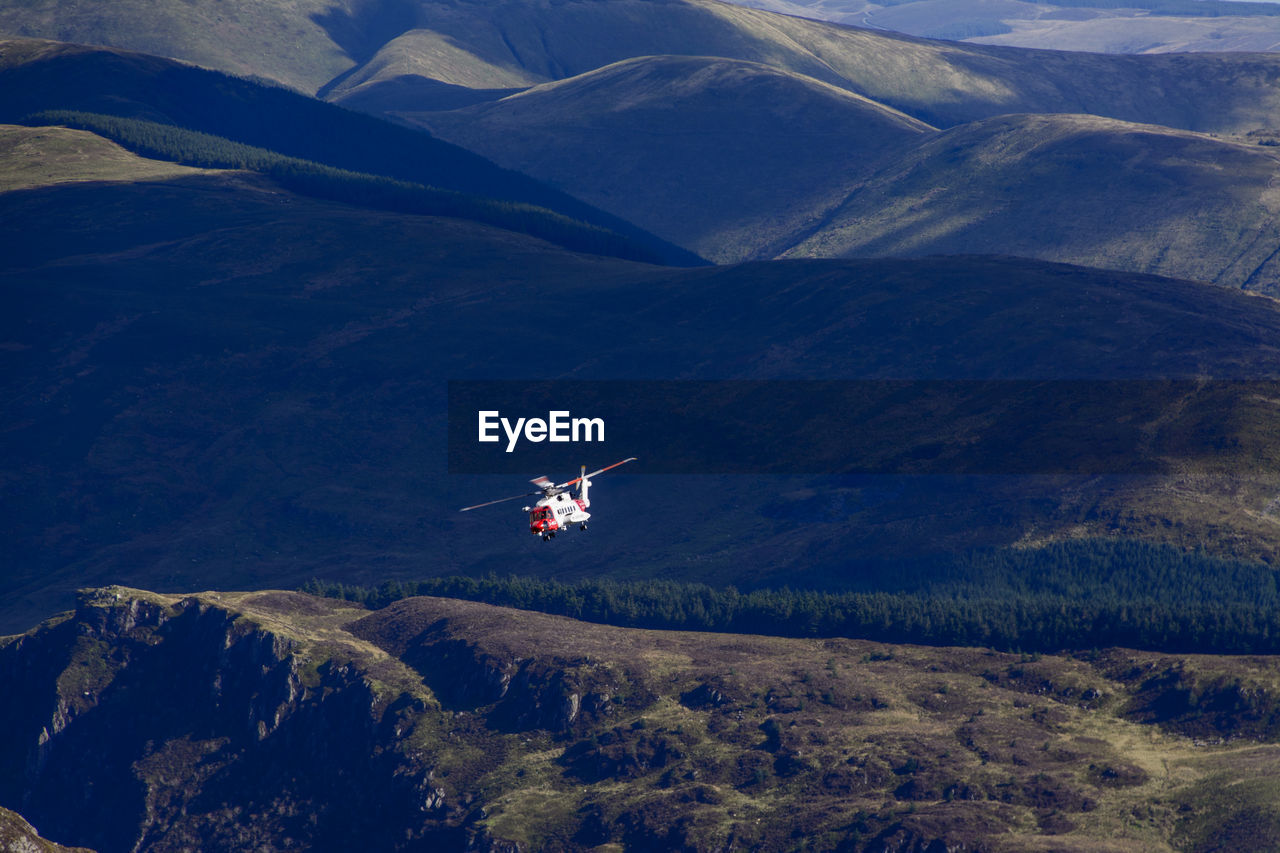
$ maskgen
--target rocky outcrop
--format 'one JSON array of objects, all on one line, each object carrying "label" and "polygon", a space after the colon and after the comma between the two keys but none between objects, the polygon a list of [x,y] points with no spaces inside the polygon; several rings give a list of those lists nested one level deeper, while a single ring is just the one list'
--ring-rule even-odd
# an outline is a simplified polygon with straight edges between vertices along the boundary
[{"label": "rocky outcrop", "polygon": [[568,656],[555,649],[518,650],[499,644],[488,644],[469,638],[475,633],[468,625],[441,618],[422,626],[415,622],[413,603],[397,603],[350,626],[351,632],[371,641],[414,668],[446,708],[481,713],[488,724],[499,731],[516,732],[539,730],[556,733],[579,732],[611,719],[617,713],[642,709],[654,699],[652,692],[641,679],[583,655]]},{"label": "rocky outcrop", "polygon": [[[501,853],[620,845],[629,850],[823,850],[853,853],[963,853],[1141,841],[1269,837],[1280,821],[1272,793],[1278,781],[1272,705],[1278,664],[1262,657],[1173,656],[1122,650],[1034,659],[986,650],[903,646],[887,655],[880,644],[625,629],[453,599],[414,597],[372,612],[351,603],[282,592],[164,595],[110,587],[82,594],[78,608],[19,637],[0,639],[0,806],[22,814],[53,842],[116,851],[438,850]],[[49,849],[21,824],[10,849]],[[1203,772],[1179,783],[1169,766],[1194,766]],[[1149,723],[1166,729],[1156,738],[1141,730]],[[1246,748],[1218,740],[1263,740]]]},{"label": "rocky outcrop", "polygon": [[6,809],[0,808],[0,849],[6,853],[94,853],[86,848],[69,848],[41,838],[35,828],[19,815]]},{"label": "rocky outcrop", "polygon": [[1275,742],[1280,739],[1280,695],[1264,665],[1250,664],[1236,669],[1200,666],[1193,662],[1168,658],[1132,666],[1118,673],[1118,677],[1131,685],[1131,692],[1123,712],[1133,719],[1146,723],[1153,723],[1204,742],[1224,741],[1242,738]]},{"label": "rocky outcrop", "polygon": [[349,850],[361,845],[390,850],[431,837],[460,836],[464,811],[447,786],[434,781],[426,757],[404,748],[403,735],[429,710],[429,702],[375,681],[378,661],[324,657],[326,650],[306,638],[275,629],[210,596],[169,599],[116,588],[84,594],[74,615],[28,634],[0,650],[0,693],[25,700],[5,703],[0,722],[8,733],[0,747],[0,802],[17,807],[57,838],[105,851],[274,847],[283,839],[313,849]]}]

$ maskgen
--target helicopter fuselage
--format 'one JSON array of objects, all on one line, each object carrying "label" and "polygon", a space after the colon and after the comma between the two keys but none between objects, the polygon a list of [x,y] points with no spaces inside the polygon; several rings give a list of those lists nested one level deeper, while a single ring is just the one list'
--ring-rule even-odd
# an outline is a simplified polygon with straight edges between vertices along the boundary
[{"label": "helicopter fuselage", "polygon": [[530,510],[529,524],[531,533],[546,537],[576,524],[584,526],[590,517],[586,504],[581,498],[576,498],[566,491],[541,498]]}]

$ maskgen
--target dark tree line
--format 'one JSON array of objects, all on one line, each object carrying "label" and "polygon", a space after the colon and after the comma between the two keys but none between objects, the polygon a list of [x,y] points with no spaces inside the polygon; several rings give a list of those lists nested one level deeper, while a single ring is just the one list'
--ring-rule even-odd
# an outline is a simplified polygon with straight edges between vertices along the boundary
[{"label": "dark tree line", "polygon": [[796,637],[852,637],[899,643],[981,646],[1029,652],[1120,646],[1184,653],[1274,653],[1280,650],[1280,598],[1275,571],[1264,565],[1226,560],[1140,543],[1085,540],[1033,550],[990,550],[859,576],[857,591],[717,588],[698,583],[596,579],[569,582],[529,577],[442,577],[409,582],[391,581],[375,589],[314,580],[302,588],[312,594],[347,599],[377,609],[408,596],[425,595],[458,598],[623,626],[765,634]]}]

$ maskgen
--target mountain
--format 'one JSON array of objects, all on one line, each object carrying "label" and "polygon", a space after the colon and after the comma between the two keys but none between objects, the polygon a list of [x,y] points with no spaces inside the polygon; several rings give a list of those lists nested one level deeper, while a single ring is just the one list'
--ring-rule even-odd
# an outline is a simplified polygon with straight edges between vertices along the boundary
[{"label": "mountain", "polygon": [[707,0],[613,0],[555,3],[533,0],[350,3],[336,5],[229,2],[212,13],[146,3],[120,8],[108,20],[84,0],[43,0],[38,4],[8,0],[0,5],[0,33],[122,46],[235,72],[262,75],[339,101],[356,96],[385,110],[430,108],[442,94],[453,106],[472,89],[497,93],[581,74],[634,57],[657,55],[708,56],[762,63],[853,91],[939,127],[1002,114],[1032,112],[1083,113],[1207,132],[1244,132],[1273,126],[1279,100],[1280,57],[1262,54],[1115,56],[1028,50],[936,41],[803,19]]},{"label": "mountain", "polygon": [[75,610],[0,644],[0,803],[22,800],[49,837],[110,853],[133,849],[376,849],[582,850],[612,843],[635,849],[793,848],[862,850],[1061,846],[1094,849],[1200,848],[1209,844],[1272,837],[1280,827],[1275,805],[1276,672],[1264,659],[1212,656],[1184,658],[1116,649],[1078,657],[1002,654],[984,650],[625,629],[447,599],[412,598],[371,613],[346,603],[284,592],[163,595],[115,586],[82,592]]},{"label": "mountain", "polygon": [[[153,55],[171,57],[240,76],[265,78],[311,95],[327,81],[351,68],[353,56],[367,58],[391,32],[377,33],[376,23],[394,3],[364,4],[374,20],[355,24],[351,10],[358,4],[335,5],[317,0],[304,0],[300,3],[254,2],[250,0],[232,0],[208,7],[198,4],[132,3],[114,8],[109,16],[92,0],[37,0],[31,3],[14,1],[0,6],[0,33],[15,37],[27,37],[123,48]],[[374,33],[365,34],[363,24],[375,24]]]},{"label": "mountain", "polygon": [[814,215],[837,204],[883,157],[911,146],[932,128],[880,104],[810,78],[747,62],[685,57],[648,57],[619,63],[562,81],[540,85],[498,101],[449,112],[400,113],[435,135],[556,186],[717,262],[772,256],[784,247],[778,242],[812,226]]},{"label": "mountain", "polygon": [[[138,40],[303,85],[302,93],[126,50],[13,38],[1,42],[0,190],[0,518],[0,632],[0,662],[0,845],[85,844],[99,850],[830,850],[835,851],[1249,849],[1280,835],[1276,802],[1280,631],[1279,303],[1273,291],[1276,58],[1267,56],[1101,57],[950,44],[809,22],[702,0],[338,0],[153,7],[142,0],[102,9],[74,0],[0,0],[0,26]],[[466,134],[470,122],[534,151],[525,168],[601,184],[672,240],[418,130],[322,101],[321,97]],[[567,447],[527,429],[520,453],[473,441],[482,395],[502,396],[503,415],[593,414],[591,392],[608,404],[609,440]],[[555,483],[628,456],[592,486],[591,526],[539,541],[518,502],[535,472]],[[913,222],[953,255],[782,259],[709,265],[672,242],[696,241],[721,260],[791,251],[917,251],[896,239],[886,213]],[[1006,250],[1191,274],[1201,281],[997,254]],[[686,135],[647,147],[635,137],[658,122]]]},{"label": "mountain", "polygon": [[[500,34],[490,23],[491,7],[426,5],[414,13],[436,22],[395,39],[394,52],[411,70],[383,58],[326,89],[329,99],[356,98],[463,147],[298,96],[136,54],[14,40],[0,62],[0,117],[14,122],[47,108],[99,112],[170,123],[328,166],[538,207],[614,232],[637,246],[611,254],[685,264],[775,257],[994,252],[1267,289],[1274,284],[1268,245],[1275,233],[1272,196],[1278,57],[1259,55],[1110,56],[972,48],[825,25],[717,3],[657,4],[610,0],[592,4],[511,4]],[[413,32],[442,38],[496,70],[502,50],[520,59],[517,77],[481,73],[454,54],[412,49]],[[641,56],[600,66],[595,63],[664,45],[679,53],[700,49],[706,55]],[[1167,205],[1163,190],[1185,180],[1196,190]],[[661,13],[662,27],[621,26],[619,15],[638,20]],[[919,221],[930,227],[899,237],[895,232]],[[990,118],[1015,111],[1045,119]],[[928,121],[950,132],[933,138]],[[583,249],[588,238],[561,244]]]},{"label": "mountain", "polygon": [[[502,203],[537,206],[565,218],[616,233],[632,246],[629,256],[680,264],[703,263],[696,256],[662,241],[624,221],[518,173],[505,170],[476,155],[423,133],[329,105],[278,87],[262,85],[144,54],[22,39],[0,42],[0,122],[49,123],[32,115],[50,111],[102,114],[173,126],[344,171],[377,176]],[[210,140],[184,141],[172,150],[146,150],[149,155],[197,161]],[[235,157],[215,165],[239,165]]]},{"label": "mountain", "polygon": [[[799,260],[684,271],[571,252],[534,238],[466,221],[377,210],[296,195],[258,174],[221,171],[162,181],[65,184],[0,194],[0,227],[14,237],[4,255],[0,336],[8,427],[0,440],[6,460],[3,623],[16,628],[58,608],[76,586],[122,581],[165,589],[298,585],[314,576],[367,585],[444,574],[524,573],[565,578],[668,576],[717,584],[845,587],[865,564],[1085,537],[1130,536],[1247,559],[1273,558],[1277,547],[1269,448],[1253,444],[1247,423],[1221,422],[1248,458],[1250,475],[1216,478],[1187,471],[1151,481],[1033,477],[734,477],[612,474],[600,493],[602,516],[586,537],[545,546],[530,540],[520,513],[456,513],[458,507],[510,493],[520,478],[446,476],[446,379],[759,379],[1256,377],[1280,373],[1280,310],[1271,299],[1204,284],[1011,259]],[[655,532],[646,511],[676,497],[693,510],[666,517]]]},{"label": "mountain", "polygon": [[1280,47],[1280,16],[1273,3],[1235,2],[1228,0],[1127,0],[1123,3],[1092,2],[1088,0],[1069,0],[1059,3],[1034,3],[1021,0],[909,0],[905,2],[870,3],[865,0],[730,0],[738,4],[791,15],[902,32],[923,37],[1032,48],[1107,53],[1220,52],[1271,52]]},{"label": "mountain", "polygon": [[417,108],[431,108],[430,91],[410,84],[419,80],[485,90],[502,90],[575,76],[625,59],[653,55],[707,56],[756,62],[829,83],[888,105],[929,124],[944,127],[995,115],[1028,112],[1083,113],[1207,132],[1245,132],[1275,124],[1280,57],[1264,54],[1120,56],[1004,48],[925,40],[887,32],[840,26],[706,0],[666,3],[632,0],[554,4],[509,0],[500,4],[468,2],[422,5],[417,27],[389,43],[379,55],[324,92],[340,102],[348,91],[370,98],[377,87],[387,86],[382,108],[391,109],[390,92],[407,95],[396,109],[413,110],[415,92],[429,96]]},{"label": "mountain", "polygon": [[939,133],[872,102],[844,95],[815,81],[721,60],[656,58],[632,61],[482,105],[448,112],[404,114],[435,134],[573,193],[718,262],[767,257],[916,256],[930,254],[1001,253],[1114,269],[1162,274],[1274,292],[1279,284],[1274,248],[1280,243],[1279,149],[1255,140],[1235,140],[1081,115],[1010,116],[973,122]]},{"label": "mountain", "polygon": [[1280,276],[1276,248],[1280,243],[1280,155],[1275,148],[1087,116],[1008,116],[965,125],[931,137],[860,184],[816,230],[781,255],[819,257],[1000,252],[1106,268],[1168,274],[1280,294]]}]

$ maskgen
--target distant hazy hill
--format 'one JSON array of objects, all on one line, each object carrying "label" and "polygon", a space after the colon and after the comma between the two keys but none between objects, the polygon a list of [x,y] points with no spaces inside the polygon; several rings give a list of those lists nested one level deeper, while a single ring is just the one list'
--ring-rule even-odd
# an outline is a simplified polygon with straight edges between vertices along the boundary
[{"label": "distant hazy hill", "polygon": [[881,157],[908,148],[932,128],[877,103],[809,78],[742,61],[678,57],[650,57],[622,62],[560,82],[541,85],[504,100],[452,112],[404,114],[441,137],[570,192],[717,262],[771,256],[782,249],[777,240],[813,227],[816,216],[838,203]]},{"label": "distant hazy hill", "polygon": [[[0,227],[9,237],[1,262],[0,356],[8,422],[0,447],[6,460],[3,621],[12,628],[54,608],[72,588],[110,578],[169,588],[298,584],[315,575],[365,584],[438,573],[512,571],[558,576],[675,577],[719,583],[835,586],[860,562],[1081,536],[1130,535],[1247,557],[1272,556],[1279,545],[1269,475],[1220,483],[1201,476],[1152,484],[1024,478],[875,478],[832,482],[809,478],[637,477],[622,473],[599,488],[601,519],[586,536],[545,547],[528,535],[519,511],[457,514],[457,506],[513,492],[510,478],[444,476],[444,380],[469,377],[700,378],[1239,376],[1280,373],[1280,309],[1269,299],[1202,284],[1005,259],[960,258],[913,261],[788,261],[683,271],[570,253],[530,237],[466,222],[353,207],[296,196],[254,174],[217,173],[165,181],[69,184],[0,194]],[[694,510],[669,519],[646,514],[674,496]]]},{"label": "distant hazy hill", "polygon": [[876,3],[865,0],[728,0],[741,5],[834,22],[887,29],[927,37],[1035,48],[1116,53],[1271,51],[1280,49],[1280,13],[1274,3],[1213,0],[1118,0],[1114,1],[1070,0],[1056,4],[1010,0],[916,0]]},{"label": "distant hazy hill", "polygon": [[977,122],[935,135],[864,182],[787,256],[912,255],[999,252],[1108,268],[1170,274],[1280,294],[1280,218],[1280,149],[1086,116],[1011,116]]}]

